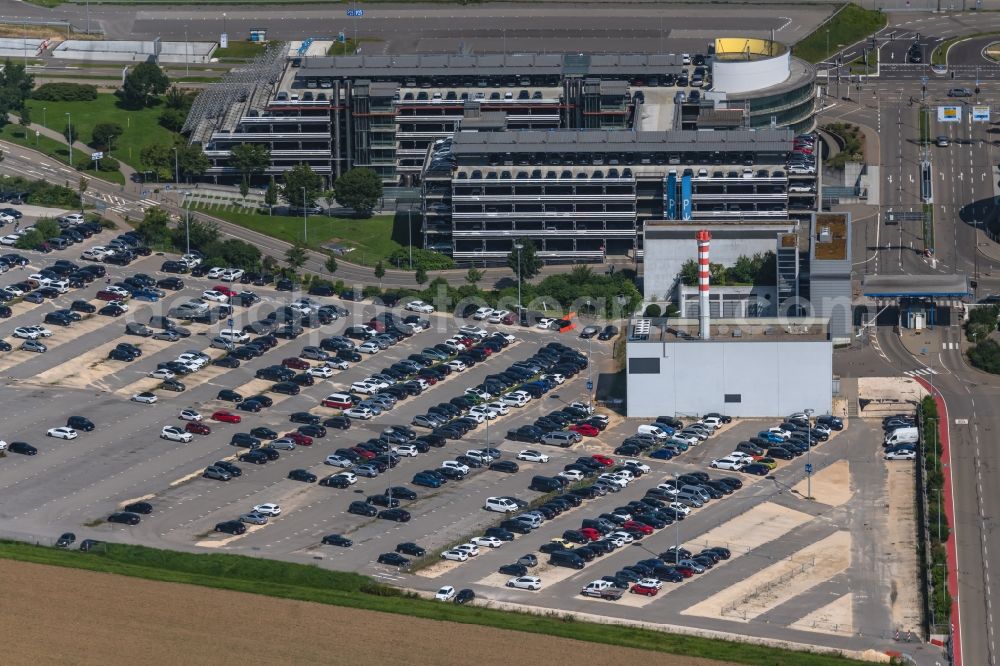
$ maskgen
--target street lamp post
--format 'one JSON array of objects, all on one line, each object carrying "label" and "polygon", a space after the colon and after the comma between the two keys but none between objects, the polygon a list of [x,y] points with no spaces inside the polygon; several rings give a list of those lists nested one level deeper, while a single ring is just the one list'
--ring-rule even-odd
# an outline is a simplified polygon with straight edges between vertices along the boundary
[{"label": "street lamp post", "polygon": [[46,113],[47,107],[43,106],[43,128],[47,129],[46,118]]},{"label": "street lamp post", "polygon": [[519,243],[515,243],[514,247],[517,251],[518,297],[517,302],[518,316],[520,321],[522,309],[521,294],[521,251],[523,248],[523,244]]},{"label": "street lamp post", "polygon": [[173,147],[173,151],[175,155],[175,185],[179,186],[179,169],[178,152],[177,147]]},{"label": "street lamp post", "polygon": [[812,422],[811,417],[814,412],[813,408],[804,410],[807,417],[807,427],[808,425],[807,442],[806,470],[807,480],[807,499],[812,499],[811,488],[812,464],[811,465],[812,431]]},{"label": "street lamp post", "polygon": [[190,229],[189,225],[190,221],[190,211],[186,209],[185,212],[186,243],[186,253],[190,256]]},{"label": "street lamp post", "polygon": [[69,158],[70,166],[74,165],[73,164],[73,153],[72,155],[73,147],[72,148],[73,141],[73,137],[71,121],[71,113],[69,112],[64,113],[67,117],[67,139],[69,150]]},{"label": "street lamp post", "polygon": [[[587,357],[588,367],[588,377],[587,381],[588,399],[588,407],[589,411],[593,412],[593,387],[594,387],[592,379],[592,344],[593,336],[588,338],[588,353]],[[588,311],[588,314],[591,314],[591,302],[589,299],[586,303]]]},{"label": "street lamp post", "polygon": [[303,237],[303,244],[307,243],[307,228],[308,208],[306,200],[306,189],[303,185],[302,190],[302,194],[303,216],[304,220]]}]

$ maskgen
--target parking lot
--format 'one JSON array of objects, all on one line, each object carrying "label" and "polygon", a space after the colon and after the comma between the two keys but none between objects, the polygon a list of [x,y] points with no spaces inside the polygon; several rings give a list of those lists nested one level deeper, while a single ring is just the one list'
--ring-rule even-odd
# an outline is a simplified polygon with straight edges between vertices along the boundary
[{"label": "parking lot", "polygon": [[[271,392],[272,383],[254,374],[373,317],[373,303],[311,297],[346,309],[348,314],[290,340],[279,338],[274,348],[233,368],[211,365],[182,377],[184,392],[163,391],[148,373],[185,352],[205,353],[212,360],[227,354],[210,343],[229,322],[183,324],[192,335],[173,342],[125,334],[126,322],[145,322],[219,284],[219,280],[181,275],[185,287],[154,303],[132,299],[122,317],[86,314],[68,327],[51,326],[45,354],[17,350],[14,328],[41,324],[45,314],[82,299],[102,308],[97,292],[127,276],[144,273],[159,281],[164,257],[153,254],[124,267],[107,266],[108,277],[37,304],[17,303],[0,326],[0,335],[16,348],[1,354],[4,441],[24,441],[39,449],[34,457],[10,453],[0,461],[0,531],[54,540],[63,530],[84,537],[184,549],[215,549],[359,571],[429,593],[444,585],[472,589],[480,597],[501,602],[725,630],[750,622],[765,623],[770,633],[788,640],[848,646],[853,634],[891,632],[898,620],[887,587],[896,583],[881,538],[890,532],[886,512],[872,508],[887,505],[889,465],[910,466],[911,461],[881,461],[877,426],[857,419],[811,450],[813,500],[805,500],[804,457],[781,461],[765,476],[710,469],[708,464],[777,422],[737,420],[671,460],[613,453],[642,424],[597,407],[609,419],[606,429],[567,448],[506,440],[504,434],[574,402],[588,403],[587,381],[611,366],[612,343],[533,327],[483,324],[486,329],[514,335],[515,341],[466,370],[457,371],[371,420],[354,419],[349,430],[328,429],[326,435],[259,465],[236,461],[249,450],[229,445],[233,435],[265,426],[280,434],[296,430],[288,415],[306,411],[326,419],[341,412],[321,404],[326,397],[453,335],[463,325],[481,325],[440,313],[426,314],[430,327],[290,395]],[[405,425],[437,403],[446,402],[555,341],[591,355],[589,367],[533,400],[436,447],[343,489],[288,479],[291,470],[306,470],[320,479],[343,470],[323,463],[332,452],[379,437],[389,425]],[[742,487],[647,535],[587,562],[582,570],[551,566],[540,548],[589,519],[616,512],[665,481],[692,472],[739,479]],[[436,551],[468,540],[505,517],[482,509],[487,498],[508,496],[529,503],[544,495],[528,488],[536,474],[552,477],[579,458],[596,455],[639,459],[649,470],[620,490],[586,499],[523,535],[460,562],[439,560]],[[579,595],[587,583],[659,555],[673,545],[697,552],[709,546],[727,548],[731,556],[677,583],[666,582],[653,597],[626,593],[618,602]],[[436,469],[472,449],[494,447],[519,465],[516,474],[479,468],[436,489],[412,484],[415,472]],[[401,502],[412,519],[402,523],[347,512],[350,504],[397,486],[413,489],[418,499]],[[250,307],[234,306],[233,327],[238,329],[302,295],[235,283],[233,290],[252,289],[262,300]],[[109,240],[102,235],[61,254],[25,254],[31,264],[0,275],[0,286],[12,285],[61,257],[77,262],[81,249]],[[539,555],[539,564],[526,572],[541,579],[540,591],[511,588],[499,568],[528,553]],[[215,531],[216,524],[231,521],[265,503],[279,504],[281,513],[236,535]],[[164,426],[186,427],[179,415],[184,408],[197,411],[212,431],[185,442],[160,438]],[[415,543],[432,555],[414,571],[376,562],[403,542]],[[255,413],[216,398],[222,389],[269,396],[274,404]],[[64,425],[71,414],[89,418],[97,427],[69,441],[44,436],[49,428]],[[108,523],[107,516],[136,500],[149,502],[153,510],[134,525]],[[204,478],[203,471],[217,461],[237,462],[243,474],[228,481]],[[130,362],[108,359],[109,352],[123,341],[138,346],[143,355]],[[516,460],[519,451],[531,448],[548,454],[548,462]],[[218,409],[240,415],[240,424],[211,420]],[[321,543],[331,533],[351,539],[350,548]],[[154,404],[136,403],[129,398],[146,390],[158,395]]]}]

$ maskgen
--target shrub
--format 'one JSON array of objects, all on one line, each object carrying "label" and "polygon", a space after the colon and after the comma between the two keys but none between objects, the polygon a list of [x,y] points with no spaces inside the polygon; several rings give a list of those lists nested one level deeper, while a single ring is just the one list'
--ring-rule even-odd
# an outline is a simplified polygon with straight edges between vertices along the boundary
[{"label": "shrub", "polygon": [[977,368],[995,374],[1000,374],[1000,344],[991,339],[986,339],[971,348],[968,353],[969,359],[972,365]]},{"label": "shrub", "polygon": [[64,82],[54,82],[41,85],[31,93],[31,98],[36,100],[51,101],[92,101],[97,99],[97,87],[93,85]]},{"label": "shrub", "polygon": [[[424,269],[425,271],[450,269],[455,267],[455,263],[451,257],[441,253],[413,247],[412,252],[414,269]],[[409,256],[410,250],[407,246],[392,252],[387,258],[387,263],[405,268],[409,266]]]},{"label": "shrub", "polygon": [[648,305],[644,312],[644,316],[649,317],[660,317],[662,312],[660,306],[654,303],[649,305]]}]

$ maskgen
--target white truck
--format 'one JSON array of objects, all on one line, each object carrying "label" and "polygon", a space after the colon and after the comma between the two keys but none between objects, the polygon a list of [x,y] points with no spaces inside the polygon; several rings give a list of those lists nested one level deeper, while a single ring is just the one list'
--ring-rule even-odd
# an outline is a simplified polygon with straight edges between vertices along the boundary
[{"label": "white truck", "polygon": [[909,443],[915,443],[919,440],[918,427],[902,427],[885,434],[884,445],[886,447],[898,444]]}]

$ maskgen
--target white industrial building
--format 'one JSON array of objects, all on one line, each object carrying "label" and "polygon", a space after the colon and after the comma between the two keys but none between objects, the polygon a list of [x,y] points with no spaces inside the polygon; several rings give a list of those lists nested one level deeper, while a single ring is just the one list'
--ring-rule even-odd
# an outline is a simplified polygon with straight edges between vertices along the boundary
[{"label": "white industrial building", "polygon": [[774,417],[808,409],[821,413],[830,413],[833,393],[832,343],[826,319],[812,318],[783,319],[768,318],[711,320],[707,339],[702,338],[698,319],[641,318],[630,322],[627,333],[627,417],[647,418],[663,415],[696,417],[713,411],[741,417]]}]

